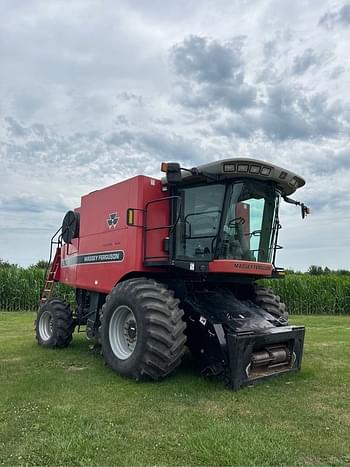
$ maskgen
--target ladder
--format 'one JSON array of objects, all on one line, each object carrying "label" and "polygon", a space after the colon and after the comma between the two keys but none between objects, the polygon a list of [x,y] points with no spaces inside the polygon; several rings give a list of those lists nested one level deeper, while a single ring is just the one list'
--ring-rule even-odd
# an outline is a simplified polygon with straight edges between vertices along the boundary
[{"label": "ladder", "polygon": [[[54,234],[51,240],[49,264],[46,275],[45,283],[41,293],[39,307],[45,304],[52,296],[55,284],[55,282],[59,279],[59,275],[61,263],[61,244],[62,246],[61,236],[58,237],[58,240],[55,240],[56,235],[60,232],[61,228]],[[57,245],[56,252],[53,260],[51,263],[52,254],[54,245]]]}]

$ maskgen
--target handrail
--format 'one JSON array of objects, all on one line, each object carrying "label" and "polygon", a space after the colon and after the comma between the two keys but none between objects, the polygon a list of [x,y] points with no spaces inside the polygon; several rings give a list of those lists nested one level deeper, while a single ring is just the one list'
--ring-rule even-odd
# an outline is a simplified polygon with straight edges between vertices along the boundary
[{"label": "handrail", "polygon": [[48,265],[45,271],[45,277],[47,277],[51,264],[52,261],[53,245],[56,245],[61,246],[62,244],[62,234],[59,235],[57,241],[55,241],[55,238],[59,233],[62,229],[62,225],[54,234],[51,238],[50,245],[50,257],[49,255]]}]

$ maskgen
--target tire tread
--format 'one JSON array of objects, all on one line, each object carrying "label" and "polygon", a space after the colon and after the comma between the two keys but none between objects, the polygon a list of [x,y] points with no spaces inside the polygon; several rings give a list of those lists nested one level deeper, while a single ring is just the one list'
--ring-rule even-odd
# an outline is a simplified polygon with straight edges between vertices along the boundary
[{"label": "tire tread", "polygon": [[[38,318],[36,321],[36,339],[39,345],[52,348],[65,348],[70,344],[74,330],[74,323],[71,310],[67,303],[59,299],[54,298],[49,300],[39,309]],[[39,332],[39,321],[41,312],[44,312],[45,310],[51,312],[53,316],[56,328],[53,337],[46,342],[41,340]]]},{"label": "tire tread", "polygon": [[280,296],[275,294],[271,287],[267,287],[259,285],[255,285],[255,297],[254,302],[260,306],[272,315],[278,318],[278,319],[282,318],[288,321],[288,314],[286,310],[286,305],[281,301]]},{"label": "tire tread", "polygon": [[120,294],[130,296],[135,306],[141,306],[145,312],[146,334],[145,351],[141,358],[137,368],[130,370],[129,375],[138,380],[147,379],[157,380],[166,376],[176,369],[181,363],[181,358],[185,350],[186,337],[184,333],[187,324],[183,321],[184,312],[180,307],[180,301],[174,296],[174,292],[165,285],[149,278],[134,278],[118,284],[111,292],[107,298],[105,304],[102,309],[102,316],[114,300],[118,300]]}]

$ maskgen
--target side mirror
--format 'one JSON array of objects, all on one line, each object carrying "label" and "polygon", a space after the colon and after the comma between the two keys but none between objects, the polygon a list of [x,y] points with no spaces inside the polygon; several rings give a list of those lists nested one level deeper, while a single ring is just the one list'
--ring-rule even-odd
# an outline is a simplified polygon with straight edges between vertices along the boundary
[{"label": "side mirror", "polygon": [[303,220],[306,216],[306,215],[310,214],[310,208],[309,208],[303,203],[294,200],[286,196],[283,196],[284,201],[290,204],[293,204],[301,207],[301,212],[302,218]]},{"label": "side mirror", "polygon": [[161,166],[161,171],[166,173],[167,181],[170,184],[174,183],[178,183],[182,181],[181,170],[180,164],[178,163],[169,163],[163,162]]},{"label": "side mirror", "polygon": [[303,219],[308,215],[310,214],[310,208],[309,208],[302,203],[301,204],[301,211],[302,219]]}]

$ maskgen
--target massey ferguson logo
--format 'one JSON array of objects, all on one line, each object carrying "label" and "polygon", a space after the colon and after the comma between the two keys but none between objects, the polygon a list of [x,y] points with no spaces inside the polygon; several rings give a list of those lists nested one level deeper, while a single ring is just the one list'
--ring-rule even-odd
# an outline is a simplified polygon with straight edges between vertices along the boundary
[{"label": "massey ferguson logo", "polygon": [[252,263],[234,263],[234,269],[240,269],[259,270],[263,270],[270,271],[271,269],[271,265],[260,264]]},{"label": "massey ferguson logo", "polygon": [[107,223],[109,227],[109,229],[116,228],[117,225],[120,217],[119,217],[118,213],[111,213],[107,219]]}]

